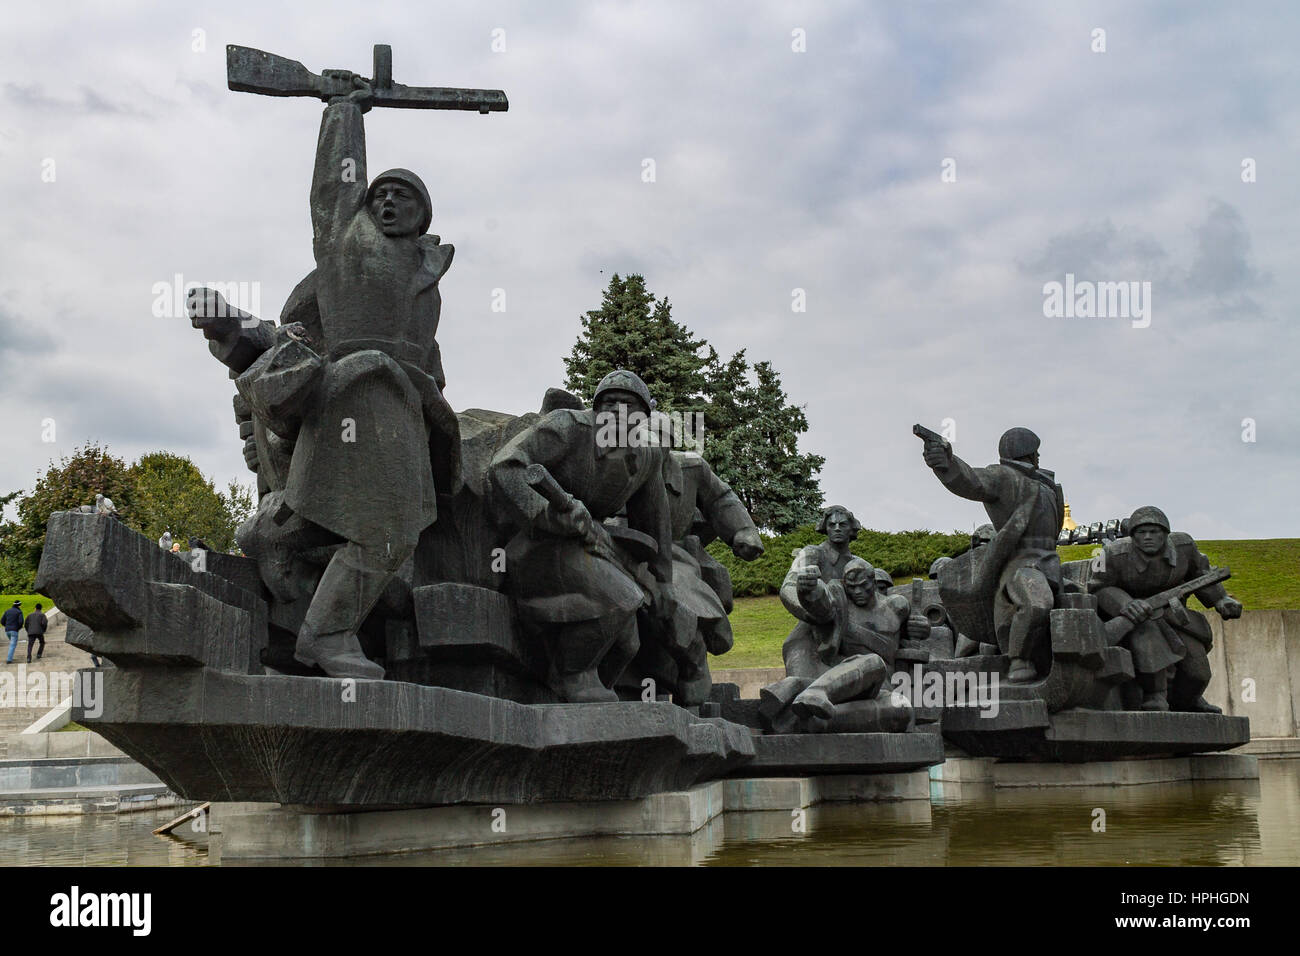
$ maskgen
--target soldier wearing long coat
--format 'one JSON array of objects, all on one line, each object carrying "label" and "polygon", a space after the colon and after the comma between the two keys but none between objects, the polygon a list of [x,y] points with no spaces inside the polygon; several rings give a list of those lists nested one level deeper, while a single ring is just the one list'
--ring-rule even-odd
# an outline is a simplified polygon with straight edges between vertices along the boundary
[{"label": "soldier wearing long coat", "polygon": [[363,115],[373,94],[363,88],[326,106],[320,130],[310,202],[316,270],[296,289],[285,312],[295,320],[270,332],[267,322],[226,338],[246,352],[261,351],[235,381],[257,424],[259,456],[271,496],[259,510],[257,544],[277,538],[272,524],[297,529],[314,544],[338,543],[310,602],[296,642],[295,658],[337,677],[382,677],[384,671],[363,655],[356,633],[396,571],[412,555],[421,532],[437,518],[436,493],[454,491],[460,476],[458,419],[441,393],[445,382],[436,335],[442,305],[437,283],[449,267],[454,249],[425,233],[432,219],[432,203],[420,178],[404,168],[383,172],[367,185]]}]

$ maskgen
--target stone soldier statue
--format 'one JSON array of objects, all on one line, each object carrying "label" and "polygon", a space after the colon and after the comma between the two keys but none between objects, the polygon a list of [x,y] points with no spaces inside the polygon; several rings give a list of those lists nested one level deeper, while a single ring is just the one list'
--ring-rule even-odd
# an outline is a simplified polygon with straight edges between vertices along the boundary
[{"label": "stone soldier statue", "polygon": [[711,684],[706,654],[721,655],[732,648],[733,638],[728,615],[733,603],[728,572],[705,550],[705,545],[718,538],[743,560],[753,561],[765,551],[757,527],[736,494],[697,452],[671,451],[667,464],[666,479],[673,537],[673,579],[677,609],[671,641],[680,659],[674,701],[684,706],[694,706],[707,698]]},{"label": "stone soldier statue", "polygon": [[775,706],[784,703],[799,718],[833,719],[836,703],[872,698],[882,691],[894,669],[894,661],[903,635],[921,642],[929,637],[930,624],[923,616],[913,614],[909,600],[902,594],[882,595],[877,591],[874,568],[862,558],[850,557],[839,580],[824,581],[814,567],[806,567],[799,575],[800,604],[807,621],[793,632],[782,647],[787,678],[764,688],[764,705],[771,720]]},{"label": "stone soldier statue", "polygon": [[888,572],[881,568],[874,568],[874,575],[877,591],[882,595],[887,595],[889,591],[894,585],[893,577]]},{"label": "stone soldier statue", "polygon": [[972,590],[992,589],[994,627],[1001,651],[1011,658],[1009,682],[1030,682],[1040,676],[1032,658],[1045,646],[1051,609],[1061,589],[1061,570],[1055,542],[1064,518],[1064,495],[1052,472],[1039,468],[1039,437],[1027,428],[1015,427],[1004,433],[999,442],[999,463],[976,469],[952,454],[951,444],[935,435],[924,436],[924,460],[947,489],[960,496],[982,502],[996,532],[991,542],[975,549],[985,571],[971,582]]},{"label": "stone soldier statue", "polygon": [[[591,409],[556,408],[509,441],[494,457],[488,469],[495,501],[510,513],[518,530],[506,550],[507,586],[515,597],[519,616],[530,632],[546,641],[558,692],[569,702],[617,700],[611,688],[639,648],[637,612],[646,604],[660,620],[671,621],[677,611],[672,582],[673,557],[671,520],[665,483],[666,448],[650,438],[648,429],[629,429],[626,440],[613,444],[603,440],[606,418],[630,421],[634,412],[647,421],[653,405],[644,381],[626,369],[607,374],[597,388]],[[650,579],[639,579],[637,563],[614,547],[602,522],[625,510],[628,530],[649,537],[650,549],[644,564]]]},{"label": "stone soldier statue", "polygon": [[808,619],[799,599],[798,582],[801,570],[810,567],[816,568],[821,579],[828,582],[842,577],[844,569],[853,556],[850,550],[851,543],[860,532],[861,526],[850,510],[841,505],[832,505],[823,510],[816,527],[817,532],[827,535],[826,540],[820,544],[803,547],[796,555],[779,591],[783,603],[789,612],[801,621]]},{"label": "stone soldier statue", "polygon": [[[1155,711],[1174,710],[1219,713],[1220,709],[1206,702],[1202,696],[1211,678],[1207,654],[1213,640],[1206,616],[1179,602],[1177,606],[1155,607],[1144,599],[1210,572],[1210,563],[1187,533],[1171,532],[1167,516],[1155,506],[1138,507],[1129,520],[1130,536],[1105,543],[1101,560],[1095,563],[1087,589],[1096,595],[1103,618],[1125,617],[1136,626],[1124,640],[1133,657],[1134,669],[1143,693],[1141,709]],[[1228,595],[1222,584],[1212,584],[1195,592],[1197,599],[1216,610],[1223,619],[1240,618],[1243,606]]]},{"label": "stone soldier statue", "polygon": [[333,548],[298,633],[294,657],[335,677],[383,677],[383,669],[366,658],[355,635],[399,567],[412,555],[421,532],[435,520],[437,491],[452,492],[459,479],[458,419],[441,393],[445,381],[436,337],[441,305],[438,282],[451,263],[453,248],[426,234],[433,208],[422,180],[406,169],[392,169],[367,182],[363,117],[374,97],[368,82],[353,77],[354,92],[332,98],[322,118],[310,201],[316,270],[295,289],[284,312],[291,321],[278,327],[253,321],[205,327],[214,354],[239,374],[235,383],[266,441],[259,441],[259,478],[274,495],[264,497],[246,552],[252,555],[282,538],[298,540],[304,548]]}]

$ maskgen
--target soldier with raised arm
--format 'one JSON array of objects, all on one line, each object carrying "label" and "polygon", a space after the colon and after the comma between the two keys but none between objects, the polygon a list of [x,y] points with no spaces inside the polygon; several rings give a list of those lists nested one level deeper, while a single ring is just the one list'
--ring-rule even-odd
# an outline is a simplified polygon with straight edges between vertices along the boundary
[{"label": "soldier with raised arm", "polygon": [[[441,304],[437,283],[451,263],[453,248],[426,234],[433,208],[421,179],[406,169],[392,169],[367,182],[363,117],[374,95],[367,81],[352,76],[353,93],[332,98],[322,117],[310,201],[316,269],[295,291],[285,314],[308,319],[275,327],[240,315],[238,325],[194,322],[209,336],[213,353],[239,375],[235,384],[254,417],[288,451],[272,499],[273,521],[316,547],[335,545],[299,630],[294,657],[335,677],[383,677],[382,668],[365,658],[356,633],[396,571],[413,554],[420,532],[436,519],[436,491],[451,491],[458,476],[458,421],[442,394],[444,376],[436,336]],[[265,507],[258,514],[262,527],[271,524]]]},{"label": "soldier with raised arm", "polygon": [[1052,472],[1039,468],[1039,437],[1023,426],[1010,429],[999,439],[999,463],[976,469],[954,455],[949,443],[936,434],[918,426],[914,430],[924,441],[924,462],[953,494],[983,503],[996,533],[990,543],[979,549],[982,560],[989,562],[988,582],[992,591],[993,617],[998,645],[1011,659],[1008,681],[1027,682],[1038,679],[1038,669],[1032,660],[1048,633],[1050,613],[1061,588],[1061,571],[1055,543],[1064,517],[1064,495]]}]

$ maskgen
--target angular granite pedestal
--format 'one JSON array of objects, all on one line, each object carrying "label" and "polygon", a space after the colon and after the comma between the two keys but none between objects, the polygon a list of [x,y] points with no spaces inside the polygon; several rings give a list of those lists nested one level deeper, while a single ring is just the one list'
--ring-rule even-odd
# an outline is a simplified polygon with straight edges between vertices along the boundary
[{"label": "angular granite pedestal", "polygon": [[972,709],[950,708],[945,711],[942,723],[944,737],[972,756],[1071,762],[1101,761],[1138,756],[1178,755],[1229,750],[1250,741],[1249,718],[1206,713],[1115,711],[1072,709],[1050,714],[1042,701],[1003,701],[996,716],[987,717]]}]

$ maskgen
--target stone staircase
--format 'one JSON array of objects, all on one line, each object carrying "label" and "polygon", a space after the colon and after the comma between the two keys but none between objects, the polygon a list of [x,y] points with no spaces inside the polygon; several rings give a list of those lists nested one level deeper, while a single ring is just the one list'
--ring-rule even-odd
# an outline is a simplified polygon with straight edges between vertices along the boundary
[{"label": "stone staircase", "polygon": [[0,760],[8,757],[10,735],[17,735],[59,703],[61,699],[53,699],[47,704],[42,701],[36,706],[14,706],[13,694],[20,681],[20,675],[29,676],[37,672],[48,675],[55,673],[70,674],[79,669],[93,666],[89,654],[65,642],[66,618],[61,618],[60,622],[51,628],[46,636],[46,647],[42,659],[26,666],[27,645],[24,632],[14,653],[14,662],[6,666],[3,662],[9,646],[0,631],[0,680],[4,681],[6,697],[0,700]]}]

